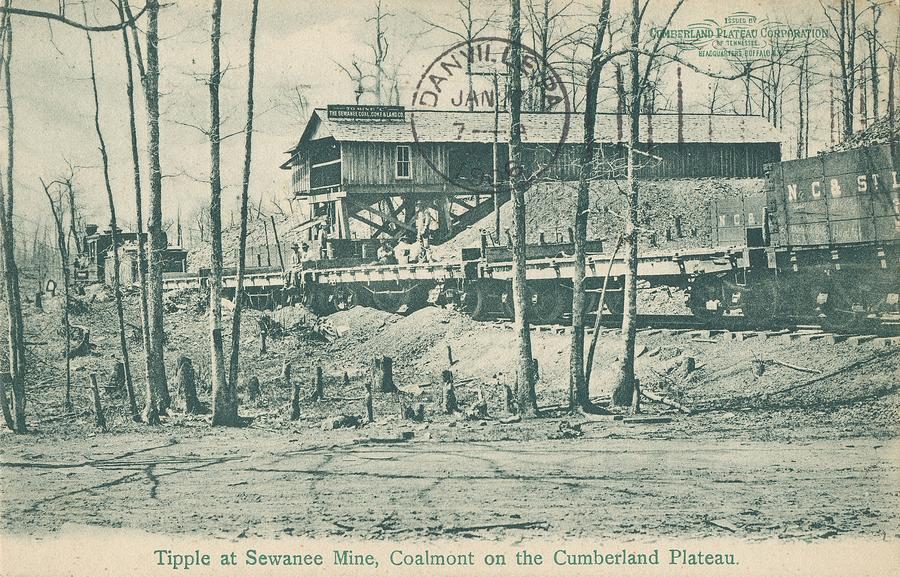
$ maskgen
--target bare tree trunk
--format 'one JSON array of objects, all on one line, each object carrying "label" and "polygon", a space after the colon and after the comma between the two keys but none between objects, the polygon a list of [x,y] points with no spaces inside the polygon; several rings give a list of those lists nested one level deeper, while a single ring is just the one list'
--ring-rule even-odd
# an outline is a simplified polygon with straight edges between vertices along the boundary
[{"label": "bare tree trunk", "polygon": [[[166,377],[164,361],[164,348],[165,334],[163,320],[162,289],[162,259],[166,244],[166,238],[162,226],[162,178],[160,162],[159,103],[158,17],[159,13],[159,0],[147,0],[147,48],[146,71],[143,80],[146,107],[148,112],[150,206],[149,233],[148,286],[149,290],[148,309],[150,320],[150,370],[148,376],[148,389],[147,406],[144,413],[144,419],[149,425],[158,423],[160,414],[164,413],[171,403]],[[131,19],[130,9],[126,0],[125,9]]]},{"label": "bare tree trunk", "polygon": [[[136,225],[138,240],[138,268],[140,299],[140,309],[144,364],[149,388],[151,369],[149,317],[148,308],[147,263],[146,245],[144,234],[142,188],[135,107],[134,86],[131,51],[129,46],[127,28],[122,28],[122,35],[127,75],[126,91],[128,99],[130,136],[134,182]],[[124,21],[124,0],[119,0],[119,10],[120,18]],[[142,59],[138,53],[139,65],[143,68]],[[135,36],[135,45],[138,46],[138,40]]]},{"label": "bare tree trunk", "polygon": [[236,399],[226,381],[222,329],[222,272],[223,262],[221,220],[220,130],[219,91],[221,78],[220,51],[222,0],[213,0],[211,42],[211,70],[209,82],[210,104],[210,182],[211,186],[210,205],[211,238],[210,307],[210,345],[211,349],[210,374],[212,385],[213,414],[212,425],[233,426],[237,424]]},{"label": "bare tree trunk", "polygon": [[798,81],[797,83],[798,89],[798,122],[797,145],[796,155],[798,159],[803,158],[803,141],[805,129],[804,104],[804,93],[803,88],[804,80],[805,58],[800,61]]},{"label": "bare tree trunk", "polygon": [[856,9],[854,0],[840,0],[840,9],[838,33],[839,48],[838,53],[841,70],[842,116],[843,121],[841,142],[852,135],[854,128],[854,114],[853,107],[854,101],[855,81]]},{"label": "bare tree trunk", "polygon": [[638,222],[639,187],[635,172],[635,155],[634,148],[639,141],[640,103],[639,51],[640,8],[638,0],[632,0],[632,18],[630,63],[631,81],[630,133],[627,160],[628,215],[625,225],[625,238],[627,249],[622,332],[624,340],[624,350],[619,378],[612,400],[616,405],[627,405],[633,401],[634,376],[634,364],[637,312]]},{"label": "bare tree trunk", "polygon": [[520,414],[523,418],[535,416],[537,412],[532,353],[527,306],[525,215],[525,188],[522,176],[521,123],[521,97],[522,54],[521,43],[520,0],[511,0],[510,39],[511,46],[509,67],[510,100],[509,175],[511,195],[514,202],[513,223],[514,228],[512,289],[516,331],[518,335],[518,365],[517,369],[518,391],[518,405]]},{"label": "bare tree trunk", "polygon": [[829,144],[832,148],[835,144],[835,134],[836,128],[834,90],[834,79],[833,74],[829,73],[829,105],[830,127],[830,133]]},{"label": "bare tree trunk", "polygon": [[584,141],[581,159],[574,220],[575,238],[575,252],[574,259],[572,321],[573,329],[570,354],[570,389],[574,391],[574,405],[582,411],[594,412],[595,408],[590,401],[585,377],[584,360],[584,345],[586,308],[585,279],[587,230],[589,206],[589,188],[594,165],[596,111],[601,69],[600,58],[609,18],[610,0],[604,0],[600,12],[597,33],[593,44],[591,64],[586,89],[586,99],[584,115]]},{"label": "bare tree trunk", "polygon": [[879,88],[878,55],[877,27],[880,14],[880,9],[873,7],[873,21],[869,46],[869,54],[871,77],[872,111],[874,120],[877,121],[880,115],[879,104]]},{"label": "bare tree trunk", "polygon": [[[26,433],[25,410],[26,401],[25,390],[26,368],[24,338],[24,324],[22,315],[18,268],[15,259],[13,216],[14,208],[14,113],[11,86],[10,63],[12,56],[12,25],[8,12],[4,18],[2,43],[7,113],[7,160],[5,190],[0,189],[0,210],[3,214],[0,218],[0,227],[2,231],[4,266],[6,270],[8,333],[8,359],[12,398],[12,414],[15,433]],[[5,390],[2,402],[6,404]],[[9,7],[10,1],[6,0],[5,7]]]},{"label": "bare tree trunk", "polygon": [[240,225],[237,276],[237,280],[232,321],[232,338],[228,385],[236,401],[240,344],[240,330],[243,295],[243,286],[246,261],[246,250],[249,184],[251,165],[251,153],[253,122],[253,92],[254,80],[256,31],[259,0],[253,0],[252,8],[248,55],[247,116],[245,131],[245,151],[240,213]]},{"label": "bare tree trunk", "polygon": [[[90,66],[94,108],[94,125],[98,140],[102,163],[104,182],[106,190],[110,216],[111,237],[113,253],[113,290],[119,327],[119,342],[125,376],[125,381],[132,417],[137,417],[138,411],[133,386],[130,362],[125,331],[124,311],[122,299],[120,273],[119,236],[113,195],[109,175],[109,160],[105,142],[100,125],[100,108],[94,60],[93,44],[90,33],[86,33]],[[87,19],[86,5],[82,5],[86,19]]]},{"label": "bare tree trunk", "polygon": [[64,338],[64,347],[66,386],[64,406],[67,411],[71,411],[73,407],[71,397],[71,350],[70,335],[71,329],[69,309],[70,283],[69,255],[65,235],[64,218],[62,204],[57,208],[50,193],[48,186],[41,180],[42,187],[47,198],[56,227],[57,239],[57,244],[60,256],[64,288],[63,320]]}]

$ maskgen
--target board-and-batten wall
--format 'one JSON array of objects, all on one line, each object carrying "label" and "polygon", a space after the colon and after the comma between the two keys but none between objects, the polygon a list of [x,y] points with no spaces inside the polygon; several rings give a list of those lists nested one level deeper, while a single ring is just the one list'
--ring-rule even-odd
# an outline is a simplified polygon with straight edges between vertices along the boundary
[{"label": "board-and-batten wall", "polygon": [[439,144],[410,144],[411,179],[397,179],[395,175],[396,151],[397,143],[342,142],[343,182],[349,185],[390,185],[410,183],[421,185],[443,185],[447,180],[434,170],[425,159],[426,156],[433,165],[446,172],[447,156],[446,146]]}]

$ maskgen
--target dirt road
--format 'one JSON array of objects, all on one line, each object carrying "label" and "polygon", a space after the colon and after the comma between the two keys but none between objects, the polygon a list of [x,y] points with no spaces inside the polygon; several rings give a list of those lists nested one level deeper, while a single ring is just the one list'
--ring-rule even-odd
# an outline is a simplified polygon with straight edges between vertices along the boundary
[{"label": "dirt road", "polygon": [[[215,431],[174,427],[168,431],[77,439],[48,439],[22,444],[6,436],[0,468],[4,488],[2,529],[8,533],[42,534],[70,524],[136,528],[154,532],[179,533],[200,530],[204,535],[225,537],[332,536],[397,539],[424,537],[569,537],[658,535],[687,537],[730,536],[753,539],[770,537],[814,539],[848,535],[896,538],[900,508],[900,444],[897,440],[857,439],[803,443],[726,441],[702,436],[689,440],[644,439],[638,429],[629,438],[441,443],[416,438],[399,443],[356,442],[335,432],[323,446],[300,442],[296,435],[255,430]],[[489,527],[512,523],[516,528]]]}]

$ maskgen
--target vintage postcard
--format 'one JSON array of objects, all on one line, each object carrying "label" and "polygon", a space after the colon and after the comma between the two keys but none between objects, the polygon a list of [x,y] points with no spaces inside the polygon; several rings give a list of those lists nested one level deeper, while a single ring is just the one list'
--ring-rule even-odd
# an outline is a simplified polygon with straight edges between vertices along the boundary
[{"label": "vintage postcard", "polygon": [[900,75],[900,4],[893,0],[350,0],[0,0],[0,428],[0,573],[3,577],[192,576],[464,577],[579,576],[695,577],[900,575]]}]

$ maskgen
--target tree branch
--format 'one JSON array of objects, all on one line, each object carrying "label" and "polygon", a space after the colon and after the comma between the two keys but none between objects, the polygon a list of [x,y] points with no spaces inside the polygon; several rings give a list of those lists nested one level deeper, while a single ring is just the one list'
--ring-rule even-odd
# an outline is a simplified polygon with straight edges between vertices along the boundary
[{"label": "tree branch", "polygon": [[129,18],[128,20],[109,25],[95,26],[90,25],[69,19],[61,15],[55,13],[22,8],[6,7],[0,7],[0,13],[6,13],[12,15],[16,15],[43,18],[59,22],[87,32],[99,32],[116,31],[126,27],[134,25],[135,21],[141,17],[148,7],[146,5],[134,16]]}]

